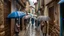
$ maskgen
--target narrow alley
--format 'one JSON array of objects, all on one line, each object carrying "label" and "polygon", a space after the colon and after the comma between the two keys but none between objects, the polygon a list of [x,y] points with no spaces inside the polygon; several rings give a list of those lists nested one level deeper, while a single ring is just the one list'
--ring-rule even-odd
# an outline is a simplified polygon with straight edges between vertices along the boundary
[{"label": "narrow alley", "polygon": [[64,17],[61,16],[64,15],[62,12],[64,12],[63,8],[64,10],[64,0],[0,0],[0,36],[61,36],[59,35],[64,36],[64,30],[63,32],[64,28],[63,29],[64,25],[63,27],[64,24],[61,23],[63,23],[62,20]]}]

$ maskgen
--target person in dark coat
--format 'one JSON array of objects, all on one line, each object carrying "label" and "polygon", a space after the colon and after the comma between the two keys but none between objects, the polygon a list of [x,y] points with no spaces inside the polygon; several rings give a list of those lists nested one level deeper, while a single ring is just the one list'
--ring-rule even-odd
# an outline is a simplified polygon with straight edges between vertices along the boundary
[{"label": "person in dark coat", "polygon": [[15,32],[16,36],[19,36],[20,29],[20,25],[18,20],[16,20],[15,28]]}]

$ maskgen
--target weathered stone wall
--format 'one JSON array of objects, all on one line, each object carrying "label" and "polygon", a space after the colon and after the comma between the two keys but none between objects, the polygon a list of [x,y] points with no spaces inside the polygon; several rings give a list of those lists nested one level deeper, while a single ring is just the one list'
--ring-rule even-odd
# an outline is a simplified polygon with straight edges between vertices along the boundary
[{"label": "weathered stone wall", "polygon": [[4,26],[4,19],[3,16],[4,18],[3,14],[4,10],[3,12],[3,0],[0,0],[0,36],[4,36],[5,35]]}]

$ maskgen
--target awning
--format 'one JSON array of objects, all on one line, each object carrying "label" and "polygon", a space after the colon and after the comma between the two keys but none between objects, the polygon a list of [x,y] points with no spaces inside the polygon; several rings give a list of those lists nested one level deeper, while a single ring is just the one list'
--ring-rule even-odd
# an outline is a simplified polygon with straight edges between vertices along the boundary
[{"label": "awning", "polygon": [[64,3],[64,0],[60,0],[59,3],[60,4]]}]

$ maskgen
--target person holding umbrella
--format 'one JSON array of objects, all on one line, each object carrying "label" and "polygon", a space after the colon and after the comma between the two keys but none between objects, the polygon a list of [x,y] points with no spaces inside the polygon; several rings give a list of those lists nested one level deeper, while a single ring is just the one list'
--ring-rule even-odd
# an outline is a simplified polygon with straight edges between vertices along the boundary
[{"label": "person holding umbrella", "polygon": [[[19,34],[20,28],[20,18],[23,18],[26,14],[24,12],[20,11],[14,11],[10,13],[7,17],[7,18],[12,19],[16,19],[16,22],[14,28],[16,36],[20,36],[17,34]],[[12,34],[12,33],[11,32],[11,34]]]},{"label": "person holding umbrella", "polygon": [[47,28],[46,25],[48,24],[45,22],[50,20],[51,19],[47,16],[41,16],[43,15],[37,17],[39,18],[37,18],[40,22],[39,27],[38,27],[40,31],[40,36],[42,32],[43,35],[41,36],[46,36],[47,32]]},{"label": "person holding umbrella", "polygon": [[15,30],[15,35],[18,36],[19,36],[20,29],[20,25],[18,19],[16,19]]},{"label": "person holding umbrella", "polygon": [[46,21],[42,21],[41,24],[41,30],[43,34],[43,36],[46,36],[47,31],[46,24],[47,26],[47,22]]}]

